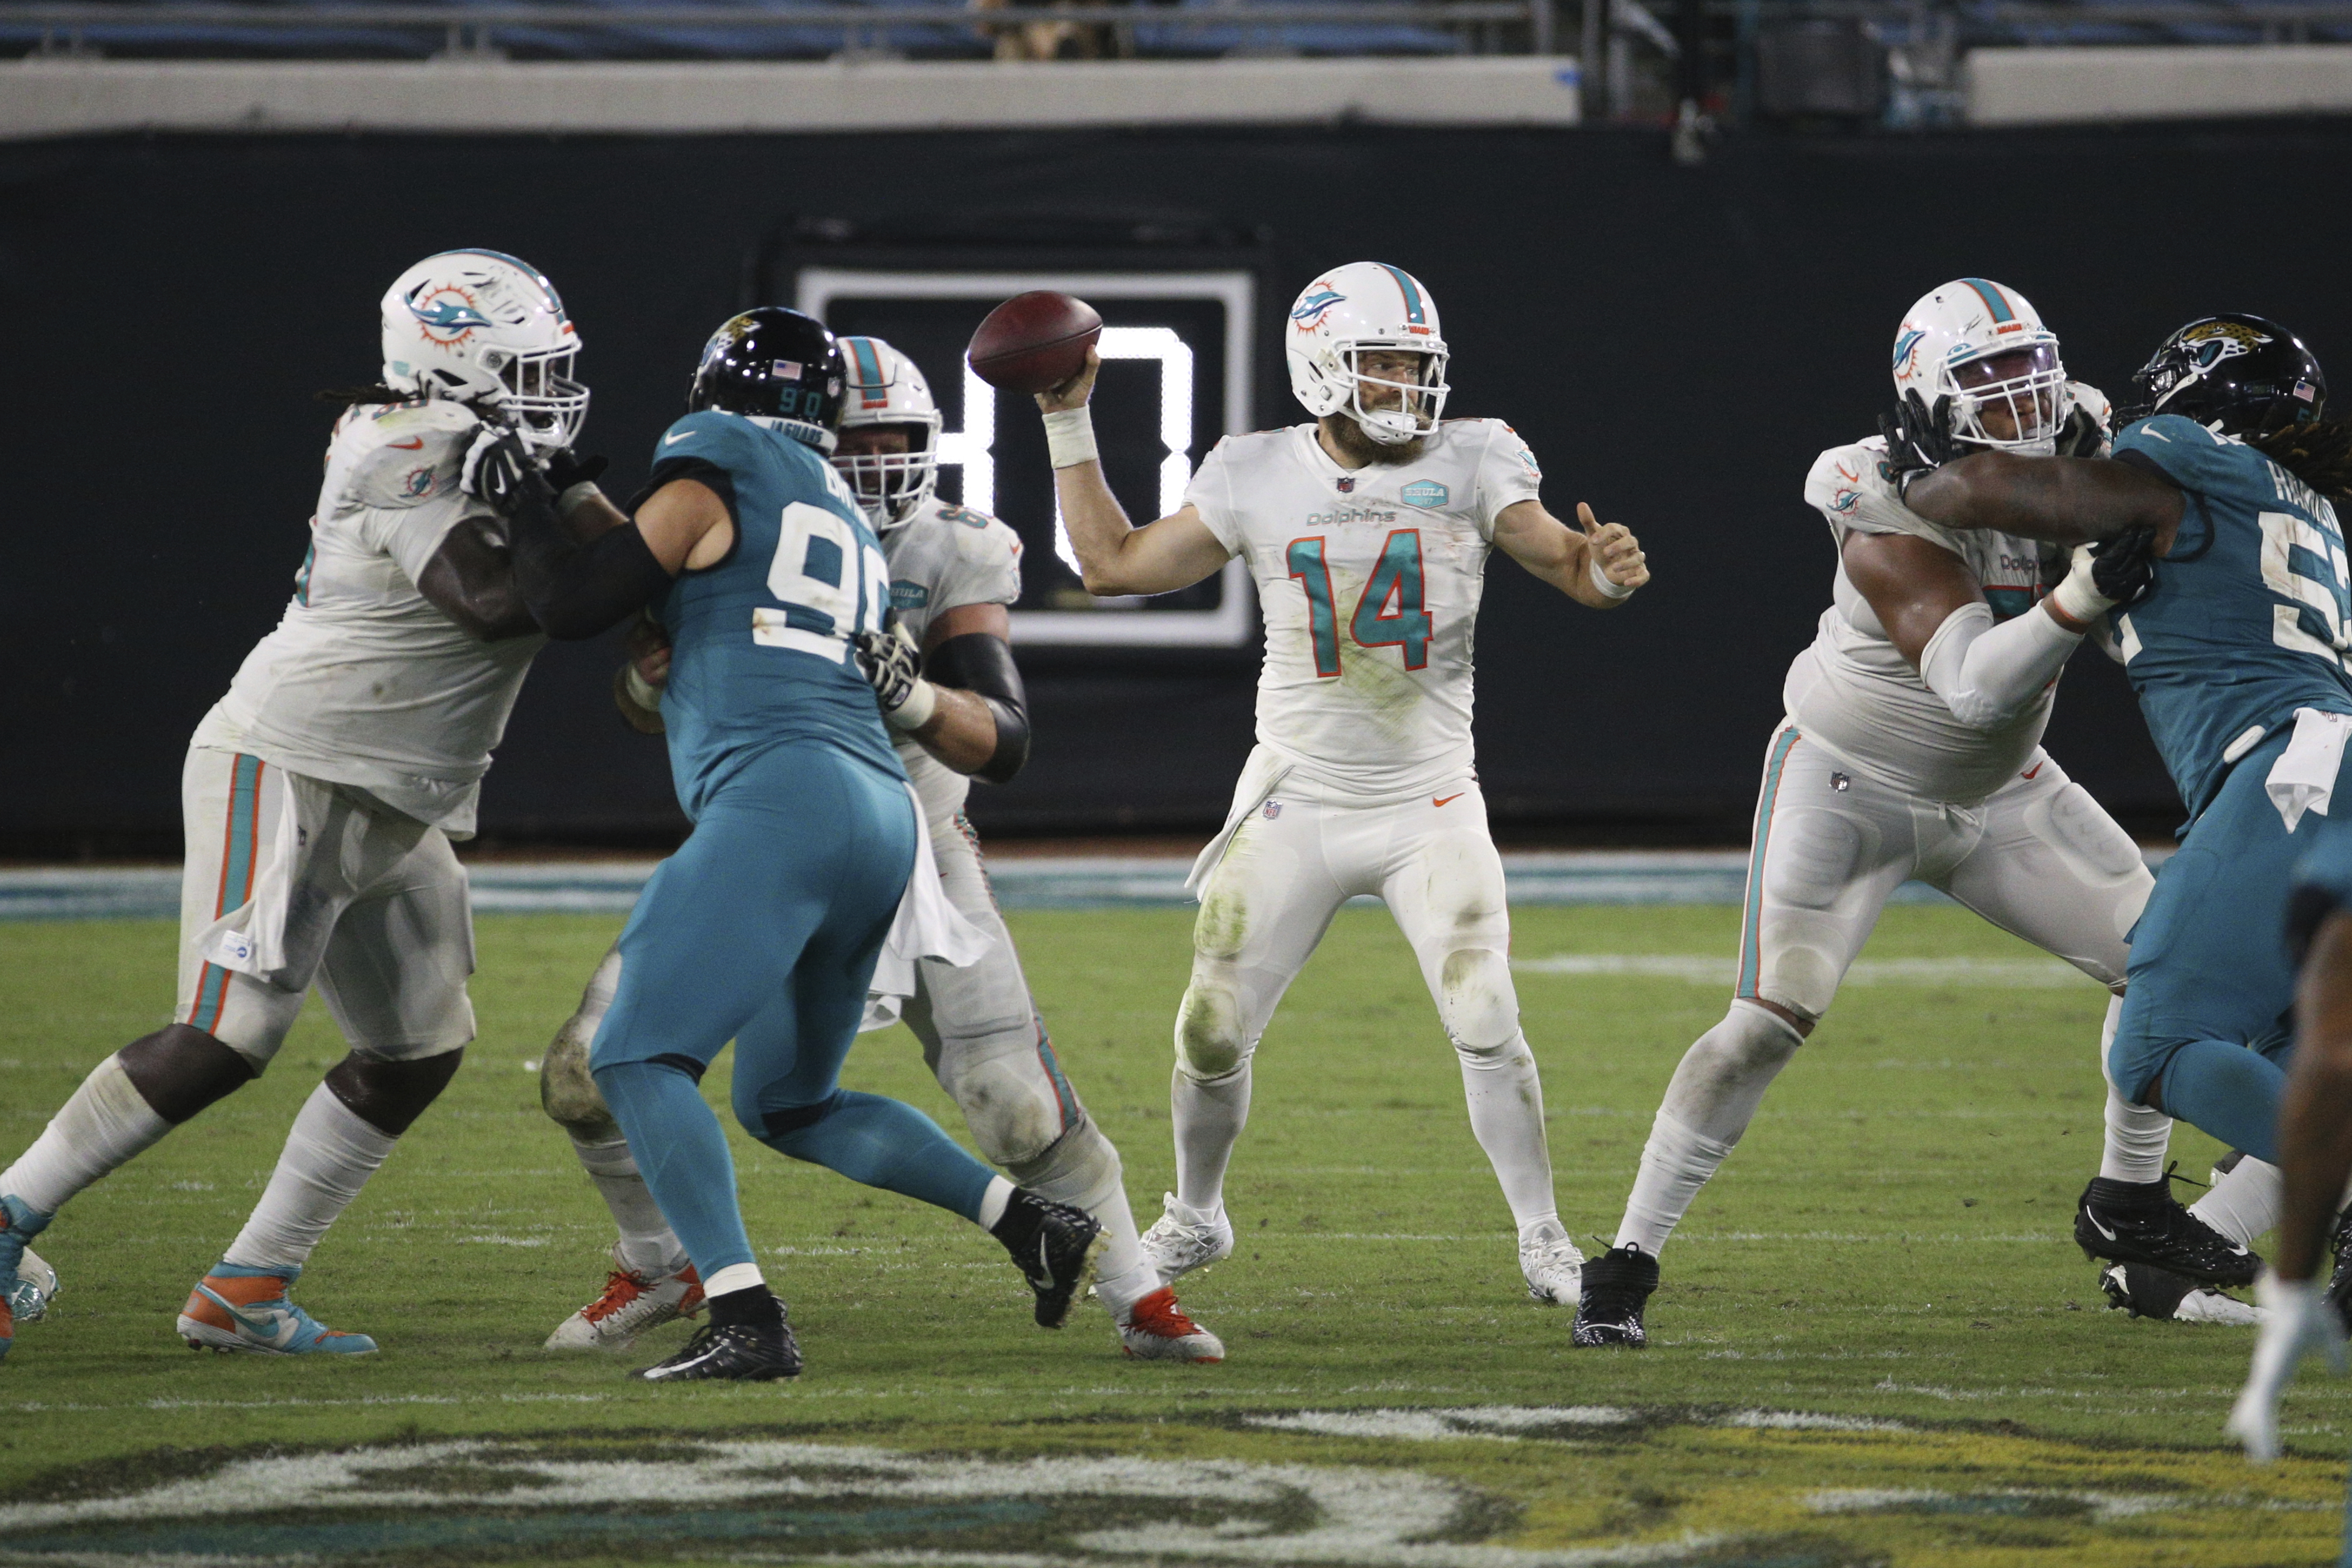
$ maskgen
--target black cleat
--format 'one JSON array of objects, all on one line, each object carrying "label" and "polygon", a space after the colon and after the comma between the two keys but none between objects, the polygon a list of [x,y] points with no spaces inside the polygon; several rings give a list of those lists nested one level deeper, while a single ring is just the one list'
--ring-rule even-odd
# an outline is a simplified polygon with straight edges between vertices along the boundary
[{"label": "black cleat", "polygon": [[659,1382],[709,1380],[764,1381],[793,1378],[800,1374],[803,1364],[790,1326],[780,1315],[774,1323],[705,1323],[679,1352],[636,1375],[645,1380]]},{"label": "black cleat", "polygon": [[1572,1346],[1646,1348],[1646,1336],[1643,1321],[1644,1307],[1659,1283],[1658,1261],[1630,1244],[1613,1249],[1583,1265],[1580,1293],[1571,1333]]},{"label": "black cleat", "polygon": [[2348,1207],[2337,1218],[2331,1238],[2335,1261],[2325,1300],[2336,1312],[2340,1322],[2352,1325],[2352,1207]]},{"label": "black cleat", "polygon": [[2074,1238],[2088,1258],[2144,1264],[2186,1276],[2200,1283],[2224,1287],[2251,1286],[2260,1270],[2263,1260],[2200,1220],[2171,1197],[2168,1180],[2136,1185],[2102,1177],[2091,1181],[2079,1199]]},{"label": "black cleat", "polygon": [[1100,1222],[1077,1208],[1042,1198],[1024,1189],[1016,1189],[992,1232],[1007,1249],[1035,1296],[1034,1320],[1043,1328],[1059,1328],[1065,1323],[1076,1297],[1093,1277],[1095,1258],[1104,1244]]}]

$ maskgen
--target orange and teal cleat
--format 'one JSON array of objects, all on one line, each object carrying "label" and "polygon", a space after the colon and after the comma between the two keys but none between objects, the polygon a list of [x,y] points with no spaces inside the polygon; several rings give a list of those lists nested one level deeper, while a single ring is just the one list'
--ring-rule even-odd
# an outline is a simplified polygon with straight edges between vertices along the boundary
[{"label": "orange and teal cleat", "polygon": [[299,1265],[258,1270],[223,1263],[215,1266],[194,1289],[177,1321],[177,1331],[191,1348],[278,1354],[365,1354],[377,1351],[377,1343],[368,1336],[331,1330],[289,1301],[288,1292],[301,1270]]}]

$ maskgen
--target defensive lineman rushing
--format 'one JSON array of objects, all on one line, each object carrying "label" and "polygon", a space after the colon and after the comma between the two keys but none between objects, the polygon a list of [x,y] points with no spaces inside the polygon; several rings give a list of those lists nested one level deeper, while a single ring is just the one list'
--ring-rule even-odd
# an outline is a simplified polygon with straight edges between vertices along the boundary
[{"label": "defensive lineman rushing", "polygon": [[1473,632],[1487,557],[1496,546],[1580,603],[1613,608],[1649,579],[1638,541],[1580,507],[1585,533],[1562,526],[1537,500],[1541,475],[1525,443],[1497,419],[1441,421],[1448,356],[1434,304],[1415,278],[1386,264],[1353,263],[1321,276],[1298,298],[1284,332],[1293,389],[1316,423],[1223,440],[1202,465],[1175,514],[1133,528],[1103,479],[1087,413],[1097,365],[1040,398],[1064,516],[1089,591],[1098,594],[1163,593],[1203,580],[1238,554],[1254,572],[1266,629],[1255,749],[1238,784],[1225,828],[1198,861],[1191,885],[1201,896],[1192,980],[1178,1014],[1171,1094],[1179,1186],[1143,1242],[1164,1281],[1228,1256],[1234,1243],[1223,1197],[1226,1166],[1249,1110],[1252,1055],[1277,1001],[1349,895],[1381,895],[1410,941],[1460,1061],[1472,1124],[1517,1222],[1523,1274],[1538,1301],[1573,1302],[1582,1260],[1557,1218],[1536,1061],[1517,1024],[1503,879],[1475,772],[1471,732]]},{"label": "defensive lineman rushing", "polygon": [[[941,1086],[955,1099],[983,1153],[1029,1190],[1095,1215],[1107,1236],[1096,1290],[1112,1313],[1128,1354],[1197,1363],[1223,1359],[1223,1343],[1184,1316],[1141,1254],[1117,1151],[1090,1118],[1059,1065],[992,895],[964,806],[971,775],[1003,783],[1024,761],[1029,736],[1023,686],[1010,653],[1008,607],[1020,595],[1020,538],[1002,522],[935,497],[941,418],[923,375],[910,360],[879,339],[841,339],[848,375],[835,463],[881,542],[898,622],[923,651],[927,678],[897,684],[885,718],[924,812],[929,840],[948,899],[989,941],[985,955],[968,967],[921,958],[904,1013]],[[548,1349],[624,1349],[646,1328],[699,1310],[702,1289],[681,1243],[660,1217],[622,1135],[587,1071],[587,1048],[611,1001],[620,966],[617,950],[606,958],[542,1062],[542,1103],[566,1131],[622,1230],[604,1292],[556,1328]],[[639,660],[621,689],[624,711],[639,728],[659,730],[658,685],[668,663],[666,642]]]},{"label": "defensive lineman rushing", "polygon": [[381,301],[384,386],[363,390],[335,426],[307,555],[281,624],[257,644],[192,739],[183,779],[185,841],[179,988],[173,1022],[100,1062],[26,1152],[0,1176],[0,1354],[6,1352],[20,1249],[68,1198],[263,1071],[291,1029],[313,978],[352,1047],[297,1116],[280,1160],[247,1226],[189,1296],[177,1328],[192,1346],[287,1354],[372,1352],[373,1339],[325,1328],[288,1298],[319,1239],[451,1076],[475,1028],[466,984],[474,961],[467,885],[449,842],[471,835],[478,788],[541,636],[516,592],[496,515],[461,489],[485,439],[508,427],[569,478],[567,446],[584,417],[589,392],[570,378],[580,340],[548,279],[510,256],[462,250],[432,256],[401,275]]},{"label": "defensive lineman rushing", "polygon": [[[1739,1141],[1769,1085],[1818,1022],[1897,884],[1916,876],[2114,989],[2104,1034],[2113,1037],[2128,957],[2126,938],[2152,885],[2134,842],[2040,746],[2062,667],[2110,603],[2079,569],[2043,591],[2063,553],[2023,538],[1945,530],[1912,513],[1895,494],[1882,438],[1822,452],[1804,486],[1840,548],[1832,603],[1787,674],[1784,719],[1769,746],[1755,824],[1736,992],[1727,1015],[1685,1054],[1658,1111],[1612,1250],[1589,1264],[1573,1342],[1640,1348],[1662,1247],[1704,1184]],[[1989,279],[1961,278],[1929,292],[1907,311],[1894,342],[1895,397],[1948,407],[1954,438],[1974,449],[2038,453],[2103,450],[2106,399],[2065,377],[2057,340],[2021,295]],[[2161,1171],[2170,1122],[2109,1092],[2103,1175],[2092,1185],[2133,1263],[2164,1263],[2223,1283],[2251,1283],[2254,1260],[2172,1203]],[[2244,1166],[2232,1189],[2264,1183],[2263,1172]],[[2213,1295],[2200,1304],[2220,1314],[2246,1309]]]}]

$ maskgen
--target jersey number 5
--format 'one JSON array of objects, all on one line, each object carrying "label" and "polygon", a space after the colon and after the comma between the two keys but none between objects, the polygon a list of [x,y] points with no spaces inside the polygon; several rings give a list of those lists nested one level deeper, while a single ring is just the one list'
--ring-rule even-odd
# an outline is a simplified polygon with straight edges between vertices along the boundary
[{"label": "jersey number 5", "polygon": [[[1390,532],[1379,559],[1360,596],[1348,627],[1351,637],[1360,647],[1398,646],[1407,670],[1425,668],[1434,623],[1425,605],[1422,549],[1419,529],[1400,529]],[[1308,604],[1310,637],[1318,677],[1334,678],[1342,674],[1335,601],[1321,537],[1293,540],[1286,549],[1286,562],[1290,578],[1300,582]]]},{"label": "jersey number 5", "polygon": [[2261,569],[2265,586],[2292,603],[2273,606],[2273,643],[2280,647],[2308,653],[2352,671],[2352,658],[2345,651],[2352,645],[2352,594],[2347,594],[2345,553],[2341,543],[2298,517],[2287,513],[2263,512],[2258,517],[2263,537]]},{"label": "jersey number 5", "polygon": [[847,522],[824,507],[797,501],[782,508],[776,549],[765,584],[782,608],[753,607],[753,641],[760,645],[792,648],[839,664],[845,659],[846,640],[860,631],[878,630],[883,623],[882,596],[887,590],[887,567],[880,554],[867,547]]}]

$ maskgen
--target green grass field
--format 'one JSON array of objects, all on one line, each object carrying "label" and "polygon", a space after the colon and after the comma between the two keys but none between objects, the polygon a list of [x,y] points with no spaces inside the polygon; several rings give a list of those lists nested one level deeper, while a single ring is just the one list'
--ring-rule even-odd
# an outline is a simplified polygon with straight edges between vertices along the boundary
[{"label": "green grass field", "polygon": [[[1231,1347],[1222,1366],[1128,1364],[1097,1307],[1042,1333],[1002,1252],[970,1226],[736,1140],[750,1228],[800,1333],[809,1370],[793,1385],[653,1389],[625,1377],[685,1335],[661,1330],[625,1360],[546,1357],[540,1341],[601,1284],[608,1221],[537,1101],[533,1064],[618,921],[546,916],[480,922],[479,1039],[453,1085],[321,1248],[299,1294],[326,1322],[376,1335],[384,1352],[347,1364],[191,1354],[172,1333],[178,1303],[242,1222],[296,1107],[343,1047],[315,1001],[271,1073],[75,1201],[38,1244],[66,1284],[0,1371],[0,1561],[130,1563],[352,1561],[756,1562],[1034,1565],[1211,1562],[1549,1568],[1585,1563],[2282,1564],[2335,1561],[2350,1418],[2343,1385],[2308,1374],[2288,1402],[2289,1460],[2254,1470],[2220,1436],[2252,1343],[2247,1330],[2131,1322],[2105,1306],[2067,1228],[2099,1148],[2096,988],[1918,984],[1849,988],[1666,1252],[1647,1354],[1570,1352],[1567,1314],[1525,1299],[1506,1210],[1465,1123],[1456,1071],[1406,947],[1382,913],[1349,910],[1283,1007],[1259,1056],[1254,1116],[1228,1190],[1242,1247],[1181,1294]],[[1189,956],[1182,911],[1016,914],[1027,968],[1071,1078],[1126,1156],[1129,1193],[1147,1221],[1171,1174],[1166,1105],[1170,1025]],[[1657,1098],[1683,1048],[1722,1014],[1721,987],[1669,978],[1522,974],[1521,1005],[1544,1071],[1562,1214],[1589,1250],[1612,1229]],[[0,1164],[26,1144],[98,1057],[160,1023],[170,1005],[173,928],[144,924],[0,925]],[[1738,912],[1714,908],[1525,908],[1517,915],[1517,954],[1728,954]],[[1957,908],[1892,909],[1869,957],[2032,956]],[[908,1098],[962,1132],[903,1030],[866,1037],[846,1081]],[[2173,1153],[2200,1177],[2216,1149],[2183,1128]]]}]

